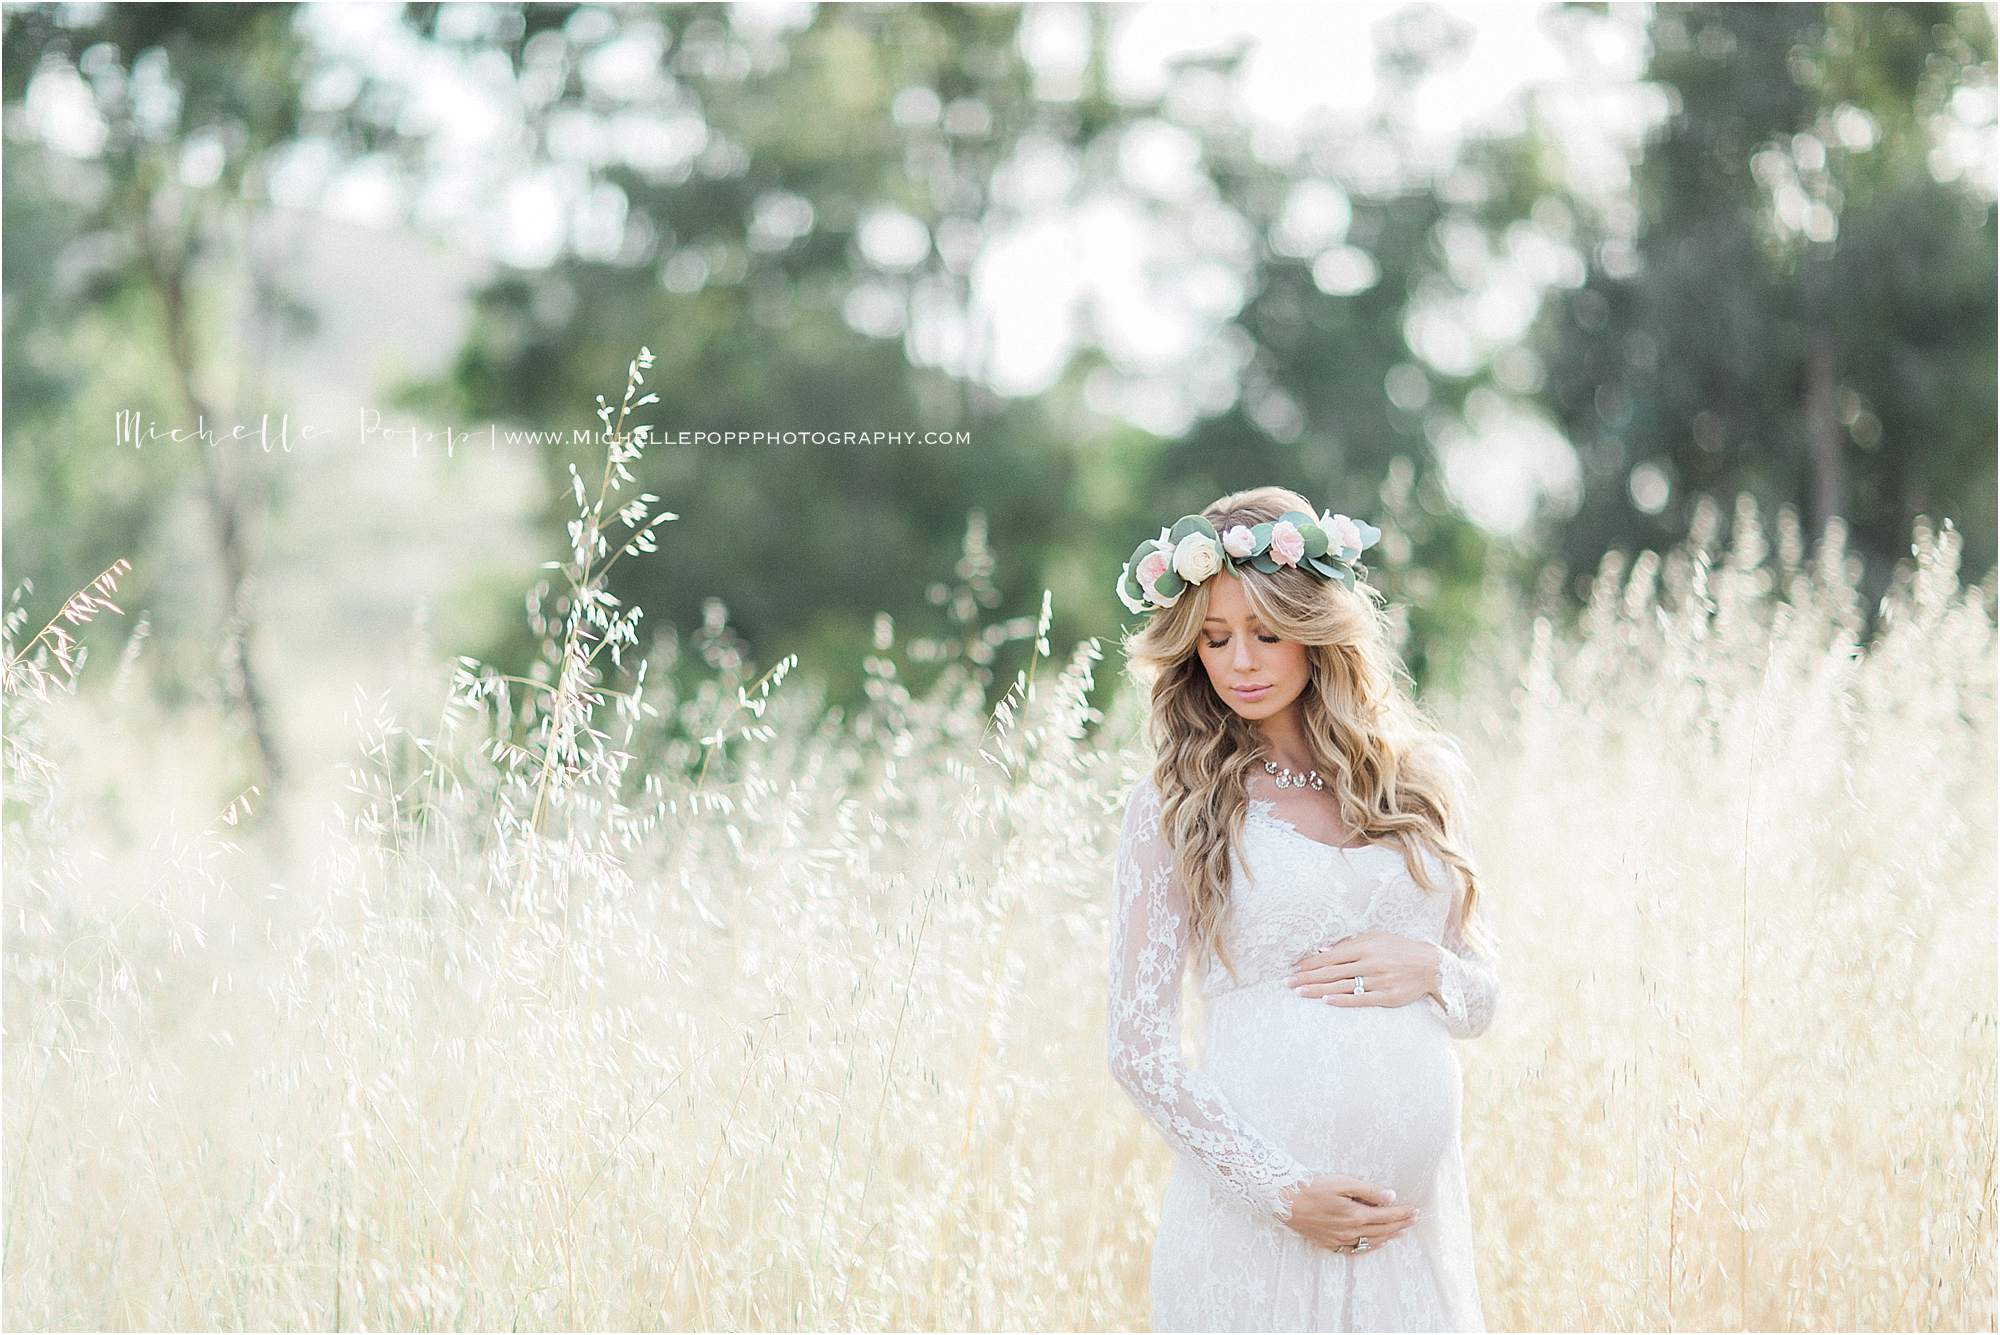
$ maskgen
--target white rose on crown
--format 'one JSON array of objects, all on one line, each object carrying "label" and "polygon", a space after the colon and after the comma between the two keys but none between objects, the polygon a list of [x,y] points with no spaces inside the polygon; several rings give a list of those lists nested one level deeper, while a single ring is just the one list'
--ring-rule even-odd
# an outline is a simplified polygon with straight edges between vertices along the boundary
[{"label": "white rose on crown", "polygon": [[1173,570],[1184,580],[1191,584],[1202,582],[1217,573],[1223,564],[1223,554],[1215,541],[1203,533],[1189,533],[1175,548],[1173,558]]}]

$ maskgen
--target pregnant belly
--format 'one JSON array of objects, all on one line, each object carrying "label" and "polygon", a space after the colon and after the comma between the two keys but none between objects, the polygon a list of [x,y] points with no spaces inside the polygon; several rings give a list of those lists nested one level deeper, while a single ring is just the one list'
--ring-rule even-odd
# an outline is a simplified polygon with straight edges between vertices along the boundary
[{"label": "pregnant belly", "polygon": [[1203,1066],[1239,1114],[1312,1169],[1349,1175],[1396,1191],[1399,1203],[1423,1203],[1431,1195],[1438,1165],[1459,1127],[1462,1076],[1448,1031],[1425,1001],[1398,1007],[1340,1007],[1297,997],[1282,982],[1223,994],[1211,1003]]}]

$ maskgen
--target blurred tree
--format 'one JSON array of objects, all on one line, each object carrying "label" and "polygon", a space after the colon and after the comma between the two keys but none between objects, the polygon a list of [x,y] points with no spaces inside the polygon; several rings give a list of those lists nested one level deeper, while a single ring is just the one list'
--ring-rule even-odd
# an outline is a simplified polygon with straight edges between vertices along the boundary
[{"label": "blurred tree", "polygon": [[[1499,553],[1486,531],[1464,513],[1445,484],[1439,445],[1442,424],[1463,419],[1469,395],[1495,382],[1491,360],[1460,369],[1433,365],[1411,341],[1412,314],[1421,304],[1464,296],[1450,253],[1450,233],[1476,225],[1498,231],[1523,218],[1541,189],[1535,154],[1516,140],[1472,137],[1445,159],[1425,150],[1411,118],[1419,82],[1465,56],[1470,30],[1463,20],[1435,6],[1400,11],[1374,25],[1380,90],[1362,124],[1309,121],[1288,152],[1216,109],[1203,134],[1204,165],[1250,235],[1246,300],[1212,355],[1243,370],[1232,403],[1159,451],[1141,490],[1180,497],[1169,518],[1254,479],[1292,486],[1319,506],[1365,519],[1385,529],[1370,576],[1408,616],[1407,661],[1419,682],[1455,680],[1481,616],[1480,584]],[[1239,79],[1240,52],[1182,64],[1179,77],[1211,89]],[[1168,97],[1185,105],[1195,93]]]},{"label": "blurred tree", "polygon": [[[796,33],[759,33],[714,7],[649,7],[596,12],[526,40],[518,86],[538,128],[538,155],[579,175],[563,255],[547,267],[508,270],[479,293],[471,334],[447,382],[406,386],[400,402],[454,416],[582,426],[608,375],[644,343],[657,358],[648,386],[661,400],[645,417],[668,431],[967,433],[967,444],[868,439],[827,443],[662,443],[648,452],[639,483],[681,512],[660,562],[634,563],[613,575],[614,593],[680,625],[698,624],[711,597],[726,603],[732,625],[767,658],[795,649],[842,701],[858,695],[873,611],[944,631],[940,579],[955,567],[970,511],[979,510],[1020,560],[1000,565],[1010,602],[1039,602],[1037,557],[1057,544],[1076,512],[1065,500],[1079,447],[1034,400],[1009,400],[986,388],[970,292],[996,166],[1023,134],[1084,118],[1085,110],[1033,102],[1013,10],[950,6],[820,10]],[[550,451],[549,526],[570,517],[567,466],[589,467],[592,448]],[[642,78],[594,78],[616,53],[653,62]],[[602,137],[600,160],[580,164],[563,146],[583,133]],[[613,224],[596,238],[582,206],[608,203]],[[491,654],[521,660],[531,648],[519,637]],[[407,15],[434,37],[430,10]]]},{"label": "blurred tree", "polygon": [[[665,444],[649,453],[640,482],[682,512],[665,560],[618,571],[614,592],[684,625],[720,595],[747,641],[767,656],[798,648],[808,673],[833,673],[836,701],[858,695],[872,612],[887,610],[916,635],[944,631],[944,585],[975,507],[1001,556],[994,580],[1002,613],[1032,614],[1044,586],[1058,590],[1055,636],[1112,632],[1122,618],[1109,584],[1132,540],[1226,490],[1283,480],[1326,506],[1392,522],[1398,543],[1383,574],[1414,607],[1413,667],[1427,670],[1426,645],[1461,641],[1475,616],[1486,542],[1443,491],[1429,434],[1481,378],[1443,379],[1399,408],[1382,391],[1391,371],[1424,380],[1402,333],[1409,305],[1443,265],[1437,229],[1460,211],[1519,211],[1511,159],[1441,198],[1436,174],[1348,184],[1353,220],[1338,257],[1371,277],[1329,273],[1309,241],[1272,248],[1302,171],[1320,185],[1355,169],[1325,135],[1290,160],[1268,161],[1219,89],[1242,53],[1186,62],[1157,97],[1114,96],[1109,87],[1109,18],[1089,9],[1082,77],[1062,96],[1042,88],[1015,8],[823,7],[782,38],[700,7],[598,11],[527,42],[517,80],[550,162],[576,170],[563,254],[547,267],[506,272],[479,295],[479,317],[447,383],[409,386],[403,402],[458,418],[508,415],[542,424],[574,421],[634,346],[650,346],[664,430],[969,430],[971,444]],[[1032,400],[1008,400],[990,390],[989,344],[971,283],[983,250],[1026,210],[1002,182],[1031,153],[1065,183],[1046,210],[1112,200],[1138,209],[1186,271],[1243,292],[1186,365],[1154,372],[1163,393],[1196,385],[1194,425],[1163,442],[1091,408],[1097,383],[1136,375],[1091,329],[1054,385]],[[1464,25],[1427,12],[1390,29],[1390,110],[1430,63],[1460,50]],[[1177,195],[1134,180],[1127,162],[1165,139],[1191,144],[1207,188]],[[551,525],[568,516],[567,467],[589,461],[569,449],[549,454]],[[1384,110],[1375,155],[1407,131]],[[581,164],[545,131],[562,125],[562,141],[597,145]],[[489,652],[518,661],[530,652],[520,640]]]},{"label": "blurred tree", "polygon": [[1869,563],[1868,592],[1879,595],[1894,560],[1907,553],[1914,515],[1948,516],[1965,531],[1964,566],[1973,579],[1995,562],[1995,211],[1991,184],[1954,179],[1939,138],[1967,114],[1969,129],[1993,120],[1994,27],[1981,5],[1667,5],[1655,11],[1648,77],[1667,91],[1670,111],[1639,162],[1629,219],[1588,217],[1588,281],[1546,308],[1534,341],[1547,366],[1547,400],[1581,455],[1581,509],[1544,516],[1552,542],[1581,579],[1608,548],[1661,547],[1685,532],[1695,494],[1753,493],[1765,506],[1790,502],[1815,532],[1837,514]]},{"label": "blurred tree", "polygon": [[[283,791],[286,761],[255,647],[252,521],[267,509],[274,476],[245,442],[113,443],[113,410],[131,410],[168,428],[222,430],[256,418],[264,397],[262,353],[280,326],[302,313],[278,282],[285,256],[257,226],[264,180],[275,152],[298,134],[300,48],[290,6],[137,4],[73,10],[10,7],[5,16],[4,106],[7,144],[6,409],[8,424],[8,561],[19,571],[23,542],[32,542],[45,584],[74,585],[79,571],[134,552],[151,540],[191,456],[213,542],[227,694],[242,710],[267,800]],[[217,275],[235,264],[247,267],[252,296],[241,308],[248,324],[232,328]],[[28,124],[30,94],[47,99],[42,115],[59,144],[39,141]],[[98,442],[131,466],[108,469],[82,441]],[[134,597],[145,597],[151,571],[139,570]]]}]

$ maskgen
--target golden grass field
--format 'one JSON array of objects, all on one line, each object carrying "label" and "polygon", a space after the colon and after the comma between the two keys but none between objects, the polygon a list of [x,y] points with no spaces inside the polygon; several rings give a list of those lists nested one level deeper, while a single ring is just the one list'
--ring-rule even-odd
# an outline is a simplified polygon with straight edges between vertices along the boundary
[{"label": "golden grass field", "polygon": [[[1136,703],[1095,641],[1058,654],[1034,621],[987,626],[964,614],[962,640],[904,644],[881,622],[868,709],[834,717],[780,665],[758,679],[717,652],[699,692],[676,696],[661,660],[693,651],[667,635],[594,666],[512,683],[461,661],[356,705],[351,770],[283,861],[261,842],[257,800],[165,826],[125,810],[124,752],[169,725],[112,683],[145,663],[97,664],[7,696],[4,1319],[9,1328],[1145,1329],[1150,1235],[1172,1156],[1108,1076],[1103,1032],[1110,861],[1125,789],[1141,768]],[[1920,525],[1886,633],[1863,655],[1851,643],[1861,612],[1838,534],[1808,550],[1793,522],[1740,508],[1725,547],[1710,511],[1676,552],[1607,564],[1580,622],[1512,607],[1475,683],[1431,705],[1476,761],[1485,913],[1503,948],[1504,996],[1492,1030],[1458,1048],[1466,1073],[1465,1143],[1486,1315],[1492,1329],[1993,1329],[1995,1321],[1995,624],[1993,585],[1959,586],[1956,533]],[[969,670],[1002,643],[1043,640],[999,710],[984,711]],[[939,685],[912,694],[908,664],[941,657]],[[10,657],[53,609],[10,621]],[[577,623],[550,621],[553,670]],[[584,617],[606,635],[622,608]]]}]

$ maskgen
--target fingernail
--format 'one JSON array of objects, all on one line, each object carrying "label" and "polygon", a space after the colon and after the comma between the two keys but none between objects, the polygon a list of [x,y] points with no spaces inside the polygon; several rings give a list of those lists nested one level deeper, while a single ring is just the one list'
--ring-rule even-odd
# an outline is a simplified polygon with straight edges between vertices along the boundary
[{"label": "fingernail", "polygon": [[1393,1201],[1397,1199],[1396,1193],[1391,1189],[1387,1189],[1386,1194],[1389,1201]]}]

